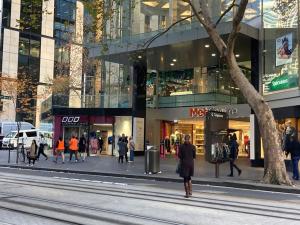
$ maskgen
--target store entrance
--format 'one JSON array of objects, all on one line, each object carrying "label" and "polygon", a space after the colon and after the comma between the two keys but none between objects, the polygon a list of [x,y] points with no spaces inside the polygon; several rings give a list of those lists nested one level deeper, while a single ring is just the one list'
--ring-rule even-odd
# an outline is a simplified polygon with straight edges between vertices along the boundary
[{"label": "store entrance", "polygon": [[111,141],[108,141],[112,138],[113,134],[113,125],[111,124],[94,124],[90,126],[90,144],[89,142],[90,147],[90,151],[91,155],[112,155],[112,145]]},{"label": "store entrance", "polygon": [[[182,144],[184,139],[184,135],[188,134],[191,136],[191,140],[193,144],[196,148],[196,155],[204,155],[205,150],[204,146],[205,142],[204,133],[204,119],[194,120],[189,120],[179,120],[175,122],[173,121],[161,121],[161,140],[170,139],[170,143],[171,147],[170,154],[173,154],[175,151],[176,143]],[[229,131],[231,134],[235,133],[238,139],[237,141],[239,145],[239,150],[238,157],[249,157],[250,151],[250,122],[249,118],[244,118],[237,120],[229,120]]]}]

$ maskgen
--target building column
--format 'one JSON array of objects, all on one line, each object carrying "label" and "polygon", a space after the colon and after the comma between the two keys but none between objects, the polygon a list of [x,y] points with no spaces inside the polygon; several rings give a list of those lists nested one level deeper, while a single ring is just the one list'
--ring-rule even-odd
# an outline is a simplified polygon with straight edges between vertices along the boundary
[{"label": "building column", "polygon": [[169,15],[169,25],[167,26],[171,26],[170,25],[177,21],[178,15],[178,0],[170,0]]},{"label": "building column", "polygon": [[[264,165],[264,161],[261,156],[261,138],[259,130],[258,122],[257,118],[254,114],[252,120],[253,120],[251,127],[252,125],[253,127],[252,128],[250,146],[251,144],[252,155],[250,155],[251,163],[252,166],[262,166]],[[259,91],[259,41],[254,39],[251,39],[251,82],[257,91]],[[254,113],[252,109],[251,112],[253,115]]]},{"label": "building column", "polygon": [[133,80],[132,103],[132,128],[133,138],[139,149],[143,151],[137,151],[138,154],[143,153],[146,145],[145,141],[146,121],[146,91],[147,69],[147,65],[146,60],[143,56],[143,58],[134,62],[133,67]]}]

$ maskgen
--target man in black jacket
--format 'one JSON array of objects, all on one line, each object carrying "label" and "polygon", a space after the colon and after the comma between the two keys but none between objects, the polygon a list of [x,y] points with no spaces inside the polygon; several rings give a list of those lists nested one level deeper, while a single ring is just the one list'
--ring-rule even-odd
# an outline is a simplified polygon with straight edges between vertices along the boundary
[{"label": "man in black jacket", "polygon": [[290,141],[288,145],[288,153],[292,154],[291,155],[292,162],[293,166],[293,179],[295,180],[299,180],[299,169],[298,165],[300,157],[300,144],[296,137],[295,136],[291,136],[290,139]]}]

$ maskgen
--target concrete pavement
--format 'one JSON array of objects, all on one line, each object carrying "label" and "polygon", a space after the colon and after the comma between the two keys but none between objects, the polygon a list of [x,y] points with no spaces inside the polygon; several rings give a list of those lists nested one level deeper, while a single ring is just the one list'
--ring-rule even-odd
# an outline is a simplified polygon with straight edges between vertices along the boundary
[{"label": "concrete pavement", "polygon": [[[92,174],[99,175],[122,176],[170,181],[182,182],[181,180],[175,172],[177,161],[173,156],[169,156],[165,159],[161,159],[161,165],[160,167],[162,174],[144,175],[144,157],[136,157],[134,163],[129,163],[119,164],[116,157],[106,156],[95,156],[87,158],[85,162],[71,163],[67,161],[65,164],[58,163],[58,164],[53,163],[51,158],[47,161],[41,158],[32,169],[45,170],[50,170],[66,172]],[[237,159],[237,164],[243,171],[241,176],[237,176],[237,172],[234,177],[227,177],[229,170],[229,164],[225,163],[220,166],[220,176],[217,180],[214,176],[215,172],[214,165],[207,163],[202,157],[198,157],[195,163],[195,172],[194,181],[200,184],[224,185],[226,186],[268,190],[293,192],[300,193],[300,190],[297,186],[292,188],[288,187],[277,186],[261,184],[260,180],[263,178],[263,168],[257,168],[251,167],[248,159],[243,158]],[[12,160],[10,164],[7,163],[7,151],[0,151],[0,165],[3,166],[22,167],[26,169],[29,167],[22,162],[17,165],[15,162],[15,152],[12,153],[11,158]]]}]

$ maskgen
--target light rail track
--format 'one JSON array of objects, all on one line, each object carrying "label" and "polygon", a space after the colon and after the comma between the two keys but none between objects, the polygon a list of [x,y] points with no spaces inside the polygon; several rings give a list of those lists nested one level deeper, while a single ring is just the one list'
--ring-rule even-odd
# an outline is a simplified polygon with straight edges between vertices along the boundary
[{"label": "light rail track", "polygon": [[[129,187],[123,188],[117,187],[119,193],[115,193],[116,188],[109,187],[95,186],[90,184],[87,191],[86,185],[72,183],[72,185],[64,182],[54,180],[53,183],[40,180],[28,180],[20,178],[9,178],[0,176],[0,182],[4,182],[4,180],[9,183],[34,186],[46,188],[52,188],[75,192],[80,192],[85,191],[85,193],[101,195],[122,198],[131,198],[148,201],[152,201],[171,204],[177,204],[196,207],[227,211],[240,213],[254,215],[284,219],[296,221],[300,221],[299,208],[295,208],[257,204],[247,203],[243,202],[218,200],[211,198],[204,198],[200,196],[195,196],[191,199],[185,200],[180,196],[178,194],[162,193],[151,191],[147,191],[137,190]],[[44,199],[29,196],[19,195],[20,198],[29,199],[39,201],[46,201],[49,203],[64,205],[67,207],[72,206],[89,210],[99,210],[99,212],[107,213],[117,215],[121,215],[120,212],[108,211],[104,209],[96,208],[87,206]],[[181,224],[171,221],[162,221],[166,224]],[[136,215],[125,214],[121,216],[130,217],[135,217]],[[140,217],[140,219],[150,220],[154,218]],[[0,192],[0,194],[9,194],[6,192]],[[81,182],[77,178],[76,181]]]}]

